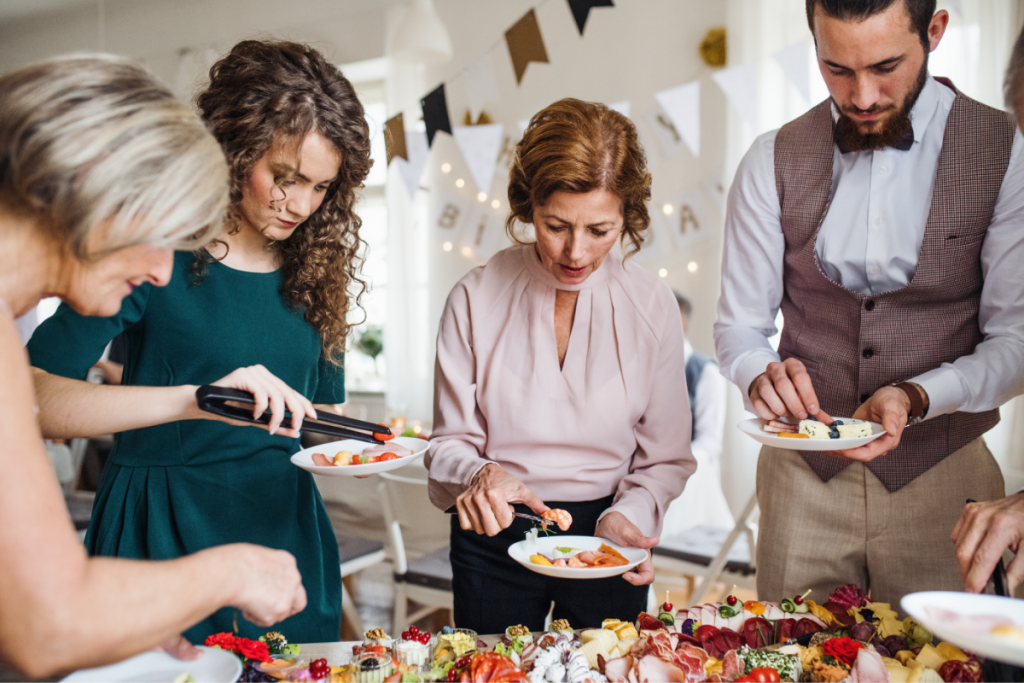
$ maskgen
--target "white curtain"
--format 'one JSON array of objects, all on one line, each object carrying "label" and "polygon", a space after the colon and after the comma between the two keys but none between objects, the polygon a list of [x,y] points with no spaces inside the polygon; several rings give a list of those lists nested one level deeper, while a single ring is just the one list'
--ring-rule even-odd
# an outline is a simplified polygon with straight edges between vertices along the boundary
[{"label": "white curtain", "polygon": [[[813,40],[807,25],[804,0],[729,0],[727,16],[728,66],[755,64],[758,77],[756,129],[744,120],[733,108],[729,108],[724,179],[727,189],[742,157],[758,135],[785,124],[828,96],[814,56]],[[1020,0],[965,0],[950,2],[940,0],[937,7],[950,11],[950,21],[946,36],[930,57],[931,74],[949,77],[964,94],[990,105],[1002,108],[1002,79],[1012,45],[1024,22],[1024,3]],[[730,427],[747,417],[739,390],[730,385],[722,479],[732,510],[737,513],[753,490],[758,445]],[[1024,488],[1024,400],[1016,399],[1002,407],[1003,422],[986,436],[988,444],[1003,468],[1009,491]],[[807,46],[811,101],[807,101],[787,77],[772,55],[799,42]]]}]

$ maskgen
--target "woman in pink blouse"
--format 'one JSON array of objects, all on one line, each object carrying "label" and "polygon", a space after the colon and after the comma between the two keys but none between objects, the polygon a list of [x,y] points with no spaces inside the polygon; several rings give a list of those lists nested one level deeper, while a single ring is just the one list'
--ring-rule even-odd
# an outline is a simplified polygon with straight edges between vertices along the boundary
[{"label": "woman in pink blouse", "polygon": [[533,224],[537,241],[509,248],[463,278],[450,294],[441,320],[437,344],[434,429],[428,462],[431,501],[442,510],[456,505],[459,517],[452,520],[451,549],[456,624],[485,633],[496,633],[513,623],[539,630],[553,600],[555,618],[567,618],[574,627],[594,626],[606,617],[631,621],[646,605],[647,587],[655,577],[649,560],[621,578],[581,581],[548,578],[521,568],[506,552],[533,525],[510,514],[514,510],[539,513],[553,507],[568,510],[574,519],[570,534],[601,536],[628,547],[654,547],[665,510],[697,467],[690,451],[690,426],[681,323],[672,292],[657,278],[612,251],[619,241],[627,254],[638,251],[649,223],[650,176],[634,124],[605,106],[565,98],[535,115],[518,146],[510,175],[508,232],[515,240],[514,223]]}]

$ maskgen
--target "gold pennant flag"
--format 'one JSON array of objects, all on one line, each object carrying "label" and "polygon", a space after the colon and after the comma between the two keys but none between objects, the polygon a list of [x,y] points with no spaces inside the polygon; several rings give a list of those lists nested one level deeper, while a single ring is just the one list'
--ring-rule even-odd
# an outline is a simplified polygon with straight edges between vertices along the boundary
[{"label": "gold pennant flag", "polygon": [[550,63],[541,34],[535,10],[531,9],[527,14],[522,17],[519,21],[506,31],[505,36],[515,71],[518,85],[520,84],[529,62]]},{"label": "gold pennant flag", "polygon": [[402,112],[396,115],[385,122],[385,137],[387,160],[389,166],[393,158],[399,157],[408,161],[408,155],[406,147],[406,140]]}]

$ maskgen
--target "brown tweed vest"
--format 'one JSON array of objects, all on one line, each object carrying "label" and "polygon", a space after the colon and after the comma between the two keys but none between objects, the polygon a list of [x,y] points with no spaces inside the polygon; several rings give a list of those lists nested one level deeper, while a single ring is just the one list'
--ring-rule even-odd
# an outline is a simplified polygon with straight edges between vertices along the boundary
[{"label": "brown tweed vest", "polygon": [[[815,256],[816,237],[830,206],[833,171],[833,125],[829,100],[781,128],[775,141],[774,164],[785,244],[783,314],[785,323],[779,349],[782,359],[794,357],[805,363],[823,410],[833,415],[849,416],[879,387],[913,377],[972,352],[983,339],[977,319],[983,282],[980,253],[1009,161],[1015,128],[1006,115],[957,93],[946,124],[928,217],[915,276],[906,287],[875,296],[865,296],[838,285],[820,269]],[[892,493],[994,426],[999,420],[998,410],[974,414],[960,412],[931,419],[905,430],[899,447],[866,465]],[[800,453],[822,481],[827,481],[851,463],[828,453]]]}]

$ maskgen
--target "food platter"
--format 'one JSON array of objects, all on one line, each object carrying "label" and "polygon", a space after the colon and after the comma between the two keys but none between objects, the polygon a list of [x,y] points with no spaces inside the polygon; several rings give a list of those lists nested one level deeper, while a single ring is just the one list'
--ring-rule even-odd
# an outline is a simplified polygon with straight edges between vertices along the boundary
[{"label": "food platter", "polygon": [[371,444],[354,440],[345,440],[332,442],[305,449],[291,456],[291,463],[311,473],[327,476],[366,476],[394,470],[408,465],[422,457],[429,448],[429,442],[423,439],[412,437],[398,437],[386,443],[402,445],[413,453],[396,459],[356,465],[334,466],[316,466],[313,461],[313,453],[322,453],[332,458],[337,452],[346,451],[359,455],[366,449],[371,448]]},{"label": "food platter", "polygon": [[[782,437],[772,433],[765,432],[763,428],[767,421],[762,418],[753,418],[741,422],[737,425],[740,430],[762,444],[784,449],[803,451],[831,451],[855,448],[865,445],[885,434],[884,428],[879,423],[867,422],[871,427],[871,435],[854,438],[824,439],[806,439]],[[835,418],[849,422],[850,418]]]},{"label": "food platter", "polygon": [[187,673],[198,683],[237,681],[242,673],[242,665],[238,657],[231,653],[218,648],[198,647],[203,652],[198,659],[189,661],[179,660],[163,652],[147,652],[112,665],[77,671],[62,680],[69,683],[113,682],[126,681],[171,683]]},{"label": "food platter", "polygon": [[1024,628],[1024,601],[991,595],[936,591],[911,593],[902,599],[901,605],[905,611],[938,636],[973,652],[1003,662],[1024,667],[1024,644],[1017,644],[990,634],[986,628],[972,628],[970,621],[959,623],[957,617],[974,617],[993,616],[1004,617],[1020,628]]},{"label": "food platter", "polygon": [[[553,535],[539,538],[535,541],[524,540],[509,546],[508,555],[517,562],[531,571],[554,578],[587,579],[607,578],[619,575],[631,570],[648,558],[648,550],[624,547],[598,537],[566,535]],[[531,561],[531,555],[554,553],[556,548],[569,548],[587,551],[597,551],[603,543],[608,545],[623,555],[629,563],[624,565],[590,568],[566,568],[540,565]]]}]

